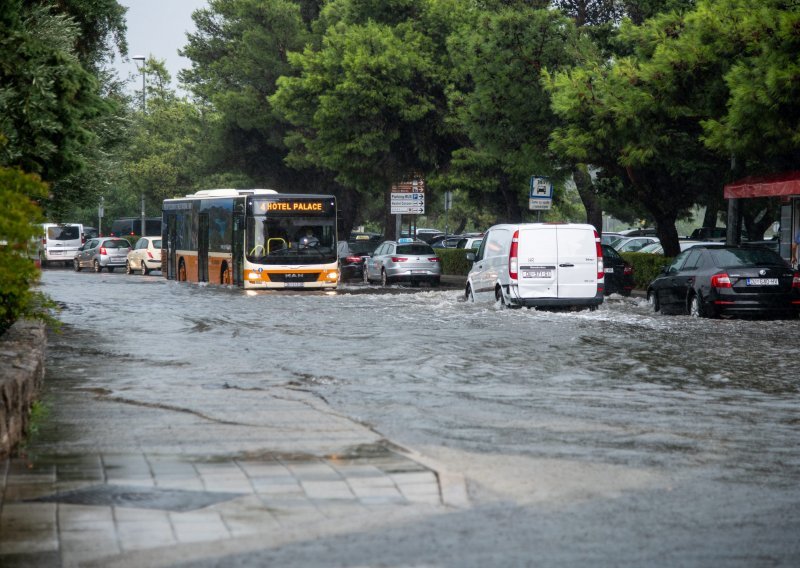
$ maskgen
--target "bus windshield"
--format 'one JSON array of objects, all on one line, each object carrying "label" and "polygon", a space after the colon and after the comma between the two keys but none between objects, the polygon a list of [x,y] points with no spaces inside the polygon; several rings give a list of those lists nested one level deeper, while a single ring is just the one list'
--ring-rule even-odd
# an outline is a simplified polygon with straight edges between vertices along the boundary
[{"label": "bus windshield", "polygon": [[314,264],[336,262],[335,222],[333,218],[323,219],[316,217],[277,217],[256,216],[247,218],[246,257],[251,262],[262,264]]}]

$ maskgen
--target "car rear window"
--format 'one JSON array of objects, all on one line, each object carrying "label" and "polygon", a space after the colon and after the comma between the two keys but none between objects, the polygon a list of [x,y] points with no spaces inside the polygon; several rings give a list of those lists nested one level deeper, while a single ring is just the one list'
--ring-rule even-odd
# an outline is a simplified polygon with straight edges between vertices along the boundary
[{"label": "car rear window", "polygon": [[113,240],[105,241],[102,246],[106,248],[128,248],[130,245],[127,240],[119,239]]},{"label": "car rear window", "polygon": [[715,266],[727,268],[760,265],[785,265],[785,261],[778,255],[772,251],[765,249],[752,248],[754,249],[711,249],[711,253]]},{"label": "car rear window", "polygon": [[398,245],[396,250],[397,254],[401,254],[422,255],[428,254],[432,255],[435,254],[433,250],[429,245],[423,244],[407,244],[403,245]]},{"label": "car rear window", "polygon": [[377,247],[379,243],[375,242],[365,241],[357,241],[348,243],[349,248],[351,253],[356,254],[362,253],[366,253],[371,254]]},{"label": "car rear window", "polygon": [[152,241],[152,243],[153,247],[158,249],[162,247],[162,240],[160,239],[156,239]]},{"label": "car rear window", "polygon": [[80,229],[78,226],[55,226],[53,227],[48,227],[47,232],[47,238],[50,240],[75,240],[81,238]]}]

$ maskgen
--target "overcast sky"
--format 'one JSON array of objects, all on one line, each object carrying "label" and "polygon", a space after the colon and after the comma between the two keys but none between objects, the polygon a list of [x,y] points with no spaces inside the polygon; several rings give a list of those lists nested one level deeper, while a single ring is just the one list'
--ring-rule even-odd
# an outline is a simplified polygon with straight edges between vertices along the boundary
[{"label": "overcast sky", "polygon": [[194,11],[207,6],[207,0],[120,0],[119,3],[129,9],[126,14],[129,61],[121,61],[117,58],[114,65],[121,79],[127,79],[132,73],[134,77],[131,89],[141,89],[141,76],[132,57],[138,55],[151,56],[166,61],[166,67],[172,77],[172,85],[177,88],[177,74],[179,70],[190,67],[189,61],[178,55],[178,50],[183,48],[187,42],[186,33],[195,31],[191,16]]}]

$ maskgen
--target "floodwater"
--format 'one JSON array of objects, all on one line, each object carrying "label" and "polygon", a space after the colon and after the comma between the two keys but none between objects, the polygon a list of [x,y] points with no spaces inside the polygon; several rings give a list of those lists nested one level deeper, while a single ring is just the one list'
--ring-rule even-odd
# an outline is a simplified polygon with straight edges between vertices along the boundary
[{"label": "floodwater", "polygon": [[[678,546],[691,547],[700,530],[723,555],[697,556],[691,564],[766,565],[781,564],[800,555],[800,332],[798,320],[705,320],[654,314],[643,299],[613,297],[595,312],[544,312],[463,302],[462,291],[421,288],[413,293],[393,293],[356,284],[343,286],[337,293],[249,293],[236,289],[168,282],[162,278],[49,270],[43,274],[43,290],[65,307],[60,317],[70,328],[91,332],[95,348],[121,362],[113,375],[98,377],[96,388],[152,391],[183,388],[189,401],[194,389],[290,385],[313,391],[340,412],[370,426],[391,441],[430,455],[469,477],[474,502],[564,507],[586,502],[585,521],[573,509],[563,514],[563,523],[596,522],[613,509],[624,508],[633,532],[659,517],[658,530],[677,530]],[[764,535],[758,559],[748,555],[753,543]],[[557,524],[538,527],[545,533],[557,533]],[[597,499],[609,504],[603,513]],[[592,536],[602,546],[602,534]]]}]

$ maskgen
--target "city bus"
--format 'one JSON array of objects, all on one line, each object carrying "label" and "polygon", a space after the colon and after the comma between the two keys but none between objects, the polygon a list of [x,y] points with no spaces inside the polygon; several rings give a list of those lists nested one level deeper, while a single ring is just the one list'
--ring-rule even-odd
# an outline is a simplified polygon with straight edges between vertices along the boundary
[{"label": "city bus", "polygon": [[162,208],[162,275],[171,280],[230,285],[251,289],[329,289],[337,287],[339,279],[336,236],[337,214],[335,197],[328,195],[283,194],[267,189],[214,189],[201,191],[185,197],[164,200]]}]

